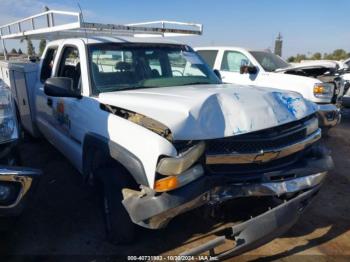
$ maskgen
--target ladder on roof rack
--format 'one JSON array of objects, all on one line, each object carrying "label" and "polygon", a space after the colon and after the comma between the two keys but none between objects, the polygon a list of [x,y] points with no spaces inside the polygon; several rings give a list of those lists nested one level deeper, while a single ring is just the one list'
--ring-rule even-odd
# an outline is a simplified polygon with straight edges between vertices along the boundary
[{"label": "ladder on roof rack", "polygon": [[[54,10],[49,10],[2,26],[0,26],[0,38],[2,41],[5,58],[6,59],[5,39],[21,39],[25,38],[36,39],[45,39],[52,40],[70,37],[84,37],[93,35],[126,36],[172,36],[201,35],[204,27],[200,24],[170,21],[156,21],[123,25],[121,24],[108,24],[87,22],[83,21],[81,13],[75,12],[70,12]],[[67,22],[59,23],[58,16]]]}]

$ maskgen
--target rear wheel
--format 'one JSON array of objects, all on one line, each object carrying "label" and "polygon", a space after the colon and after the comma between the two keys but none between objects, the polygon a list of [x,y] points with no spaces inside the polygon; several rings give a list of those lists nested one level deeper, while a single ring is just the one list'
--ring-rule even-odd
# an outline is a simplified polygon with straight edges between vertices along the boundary
[{"label": "rear wheel", "polygon": [[136,225],[131,220],[125,208],[122,203],[123,198],[122,193],[122,189],[126,187],[130,188],[134,186],[133,180],[125,169],[121,167],[104,167],[96,170],[94,176],[99,187],[99,191],[101,192],[101,204],[104,216],[107,236],[110,241],[115,244],[126,244],[132,242],[134,239]]}]

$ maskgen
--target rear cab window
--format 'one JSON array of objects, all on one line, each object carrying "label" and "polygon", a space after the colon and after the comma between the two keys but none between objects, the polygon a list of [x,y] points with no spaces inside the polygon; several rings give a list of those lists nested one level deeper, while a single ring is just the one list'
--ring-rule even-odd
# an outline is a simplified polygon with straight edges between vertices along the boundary
[{"label": "rear cab window", "polygon": [[218,50],[198,50],[197,52],[211,68],[214,68],[215,62],[218,52]]}]

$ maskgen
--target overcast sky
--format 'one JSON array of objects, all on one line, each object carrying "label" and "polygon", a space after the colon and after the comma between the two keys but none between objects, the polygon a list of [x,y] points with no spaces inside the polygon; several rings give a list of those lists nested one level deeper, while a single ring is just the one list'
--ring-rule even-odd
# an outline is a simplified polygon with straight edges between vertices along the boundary
[{"label": "overcast sky", "polygon": [[[53,9],[60,9],[73,11],[79,11],[77,4],[79,2],[83,10],[85,20],[110,23],[127,23],[162,19],[197,22],[204,24],[204,35],[199,37],[188,37],[179,39],[193,46],[208,45],[228,45],[241,46],[260,49],[273,48],[276,36],[281,32],[284,40],[283,58],[298,53],[330,52],[337,48],[342,48],[350,52],[350,35],[349,26],[350,0],[247,0],[128,0],[99,0],[81,0],[77,1],[67,0],[54,1],[48,0],[0,0],[0,24],[7,23],[42,11],[45,5]],[[14,41],[9,41],[7,45],[9,51],[14,45],[17,49],[20,45]]]}]

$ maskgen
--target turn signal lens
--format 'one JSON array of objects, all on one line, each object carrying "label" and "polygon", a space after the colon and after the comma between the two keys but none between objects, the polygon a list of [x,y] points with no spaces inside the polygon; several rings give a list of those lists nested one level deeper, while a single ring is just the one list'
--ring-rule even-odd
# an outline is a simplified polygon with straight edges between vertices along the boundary
[{"label": "turn signal lens", "polygon": [[181,174],[180,175],[170,176],[155,181],[154,188],[155,192],[163,192],[172,190],[183,186],[195,180],[204,174],[204,170],[202,166],[198,164]]},{"label": "turn signal lens", "polygon": [[160,192],[169,191],[174,189],[178,187],[178,180],[176,176],[168,176],[168,177],[155,181],[155,186],[154,188],[156,192]]},{"label": "turn signal lens", "polygon": [[314,87],[314,94],[321,94],[325,93],[325,88],[322,86],[317,85],[315,86]]},{"label": "turn signal lens", "polygon": [[331,96],[333,93],[334,89],[334,85],[333,85],[329,83],[316,83],[314,86],[313,91],[315,96],[318,97]]}]

